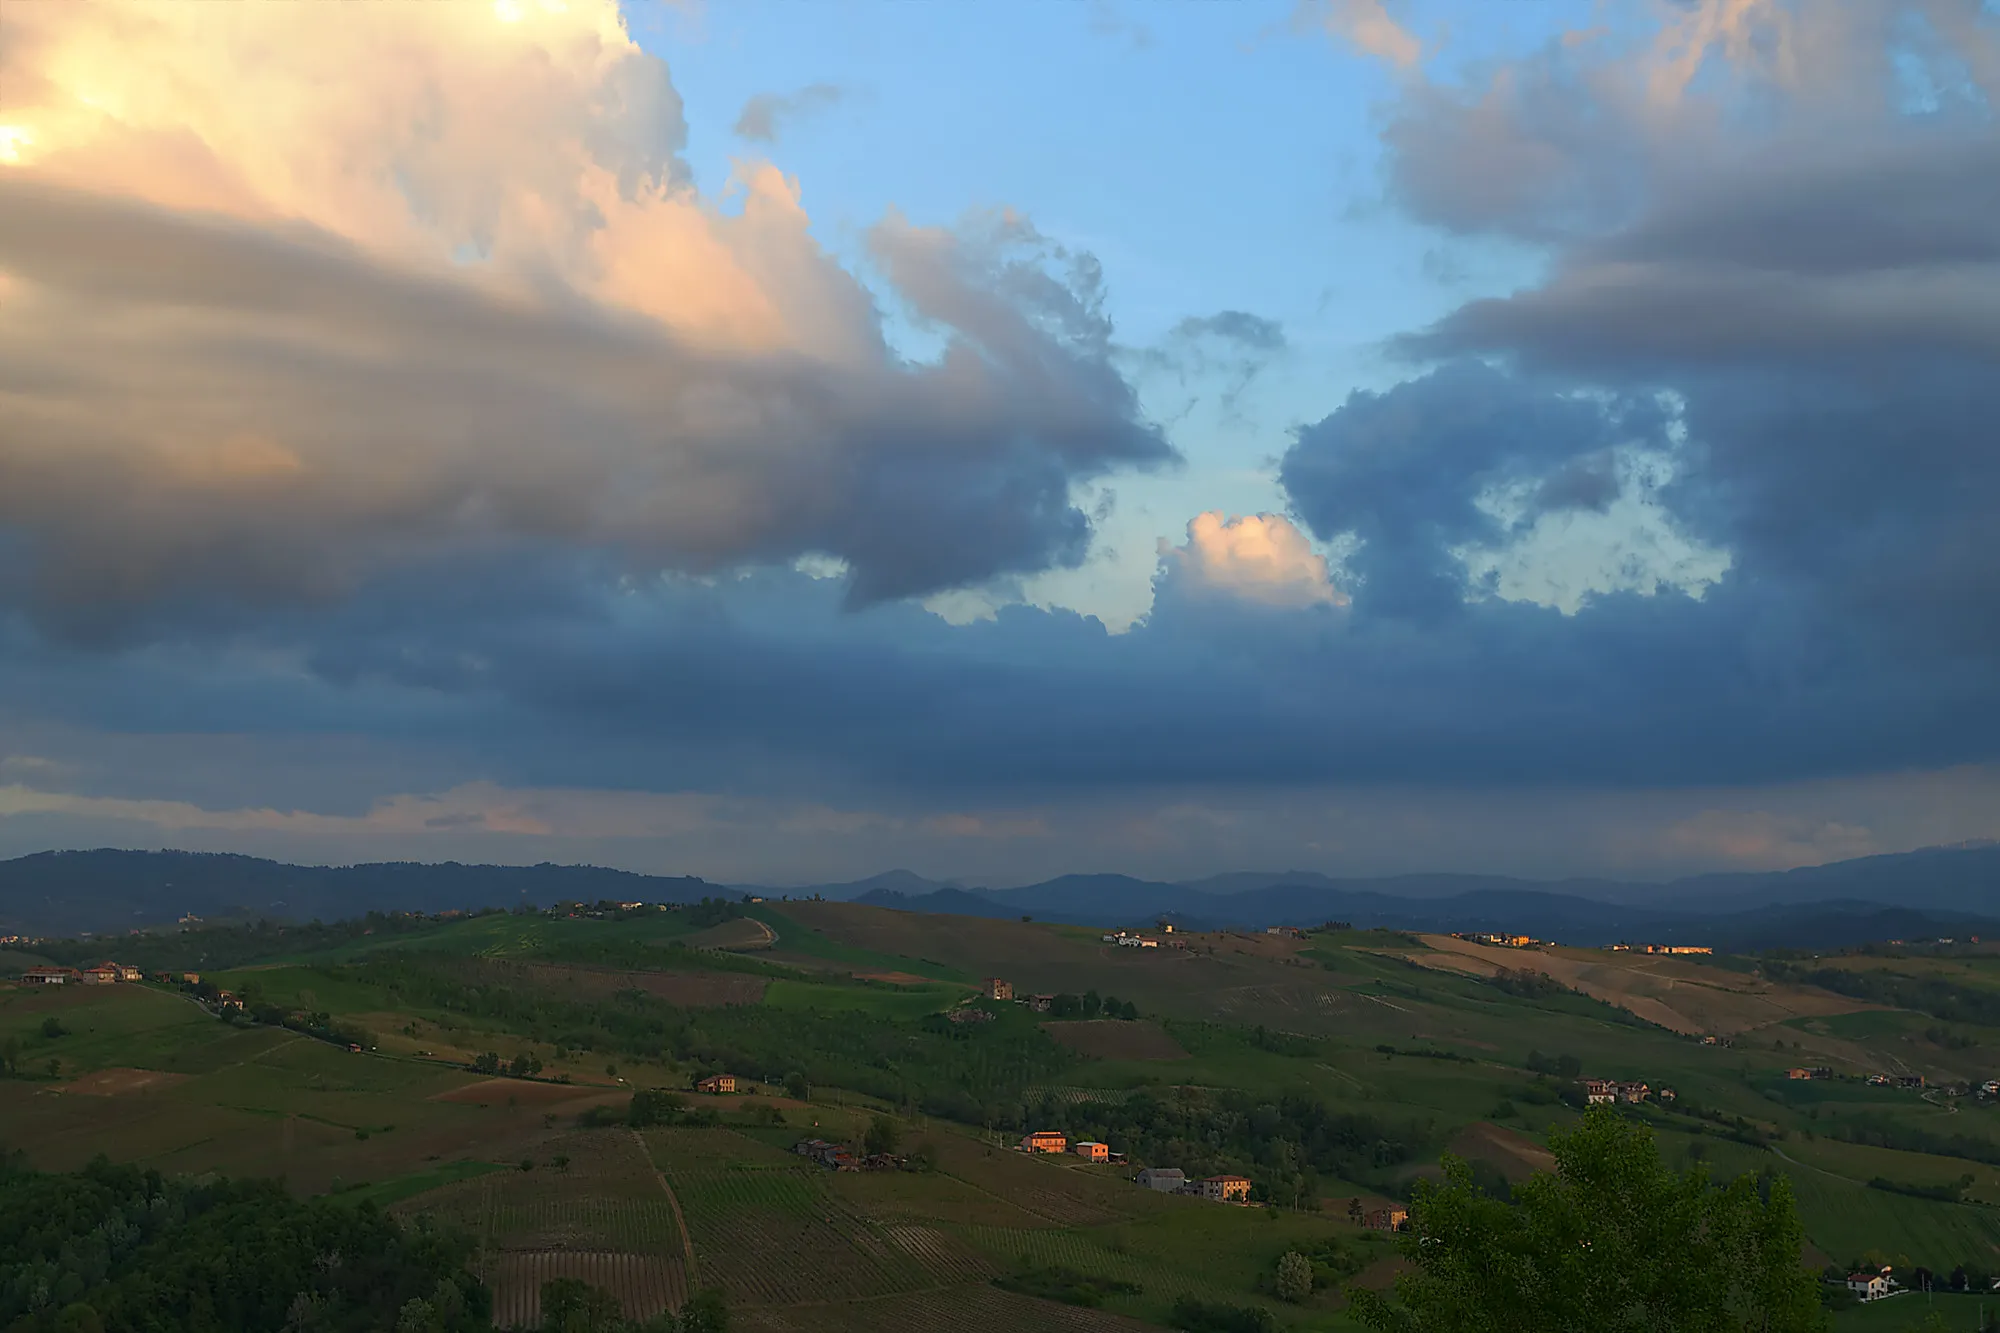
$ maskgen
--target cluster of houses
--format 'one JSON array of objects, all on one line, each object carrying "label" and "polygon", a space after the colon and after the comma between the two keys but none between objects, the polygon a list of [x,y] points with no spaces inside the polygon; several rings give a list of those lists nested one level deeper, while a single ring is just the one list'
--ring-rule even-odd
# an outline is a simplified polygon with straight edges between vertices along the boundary
[{"label": "cluster of houses", "polygon": [[[1011,1002],[1023,1005],[1036,1012],[1047,1013],[1053,1006],[1056,997],[1051,994],[1018,995],[1012,983],[1002,978],[987,978],[984,984],[984,995],[990,1000],[998,1002]],[[950,1015],[952,1022],[981,1022],[992,1016],[981,1011],[973,1011],[962,1018],[957,1011]],[[981,1015],[976,1018],[973,1013]]]},{"label": "cluster of houses", "polygon": [[1126,1161],[1125,1155],[1111,1150],[1106,1144],[1094,1141],[1078,1141],[1072,1144],[1065,1134],[1059,1131],[1044,1130],[1033,1132],[1021,1139],[1018,1146],[1020,1151],[1035,1154],[1074,1155],[1095,1163],[1122,1164]]},{"label": "cluster of houses", "polygon": [[1593,1078],[1582,1080],[1586,1101],[1590,1105],[1621,1103],[1637,1105],[1653,1097],[1664,1102],[1673,1102],[1677,1095],[1672,1088],[1653,1089],[1645,1082]]},{"label": "cluster of houses", "polygon": [[817,1138],[800,1141],[793,1149],[795,1153],[830,1170],[839,1171],[889,1171],[906,1169],[908,1162],[907,1157],[886,1153],[869,1154],[858,1156],[845,1146]]},{"label": "cluster of houses", "polygon": [[1248,1202],[1252,1182],[1247,1177],[1229,1174],[1218,1175],[1190,1181],[1179,1168],[1145,1168],[1137,1174],[1136,1183],[1142,1188],[1160,1192],[1198,1197],[1221,1202]]},{"label": "cluster of houses", "polygon": [[1532,948],[1542,944],[1552,944],[1554,941],[1542,941],[1526,934],[1462,933],[1454,932],[1453,938],[1489,946],[1522,949]]},{"label": "cluster of houses", "polygon": [[1132,948],[1155,949],[1161,947],[1158,939],[1118,930],[1117,932],[1102,934],[1101,939],[1103,943]]},{"label": "cluster of houses", "polygon": [[1674,945],[1620,942],[1609,946],[1611,952],[1631,952],[1655,955],[1711,955],[1714,951],[1711,946]]},{"label": "cluster of houses", "polygon": [[[1921,1090],[1927,1086],[1925,1075],[1917,1074],[1894,1075],[1877,1073],[1867,1076],[1867,1085],[1882,1087],[1896,1087]],[[1792,1067],[1785,1071],[1787,1079],[1795,1081],[1830,1080],[1838,1077],[1832,1068],[1823,1066],[1807,1067]],[[2000,1083],[1990,1084],[2000,1093]]]},{"label": "cluster of houses", "polygon": [[[1226,1173],[1191,1181],[1179,1167],[1147,1167],[1136,1173],[1135,1182],[1142,1189],[1202,1198],[1220,1202],[1248,1202],[1252,1183],[1248,1177]],[[1075,1155],[1094,1163],[1122,1165],[1127,1157],[1100,1142],[1086,1140],[1073,1143],[1061,1131],[1041,1130],[1026,1135],[1019,1142],[1019,1150],[1031,1154]]]},{"label": "cluster of houses", "polygon": [[141,968],[107,961],[91,967],[81,969],[58,966],[40,966],[26,969],[21,976],[22,984],[32,986],[59,986],[69,984],[102,985],[144,980]]}]

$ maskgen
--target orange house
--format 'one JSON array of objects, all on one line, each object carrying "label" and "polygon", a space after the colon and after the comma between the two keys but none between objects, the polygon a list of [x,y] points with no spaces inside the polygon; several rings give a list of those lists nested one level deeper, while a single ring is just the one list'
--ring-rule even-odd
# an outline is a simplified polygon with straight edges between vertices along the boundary
[{"label": "orange house", "polygon": [[1020,1149],[1025,1152],[1062,1154],[1068,1149],[1068,1141],[1066,1135],[1057,1131],[1036,1131],[1024,1137],[1020,1142]]},{"label": "orange house", "polygon": [[1073,1153],[1092,1162],[1105,1162],[1109,1160],[1109,1150],[1107,1144],[1091,1141],[1080,1141],[1073,1146]]},{"label": "orange house", "polygon": [[702,1079],[695,1085],[699,1092],[713,1094],[734,1094],[737,1090],[737,1077],[730,1074],[717,1074]]},{"label": "orange house", "polygon": [[1206,1178],[1200,1182],[1200,1191],[1203,1197],[1224,1201],[1247,1201],[1252,1182],[1248,1178],[1237,1175],[1220,1175]]}]

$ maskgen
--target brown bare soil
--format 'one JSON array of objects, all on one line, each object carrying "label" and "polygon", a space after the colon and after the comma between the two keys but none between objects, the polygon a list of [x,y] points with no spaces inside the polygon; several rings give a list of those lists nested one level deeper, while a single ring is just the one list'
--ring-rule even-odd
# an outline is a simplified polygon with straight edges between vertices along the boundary
[{"label": "brown bare soil", "polygon": [[1522,1134],[1488,1122],[1478,1122],[1466,1127],[1447,1147],[1448,1152],[1468,1160],[1483,1161],[1493,1166],[1511,1183],[1517,1183],[1536,1173],[1554,1170],[1554,1159],[1548,1150]]},{"label": "brown bare soil", "polygon": [[160,1071],[115,1067],[95,1071],[62,1086],[61,1091],[96,1096],[118,1096],[141,1095],[159,1091],[185,1081],[189,1075]]},{"label": "brown bare soil", "polygon": [[535,984],[562,988],[578,995],[593,998],[606,998],[622,990],[636,989],[680,1007],[716,1007],[732,1005],[754,1005],[762,1001],[768,982],[765,978],[732,973],[628,971],[595,969],[548,964],[528,964],[525,968]]},{"label": "brown bare soil", "polygon": [[1429,949],[1400,955],[1421,966],[1489,977],[1502,968],[1538,971],[1585,994],[1619,1006],[1652,1023],[1679,1033],[1731,1035],[1797,1017],[1817,1017],[1878,1007],[1808,987],[1782,986],[1758,978],[1669,957],[1578,949],[1521,950],[1493,947],[1441,935],[1422,936]]},{"label": "brown bare soil", "polygon": [[930,984],[931,979],[907,972],[895,971],[870,971],[853,974],[862,979],[871,980],[900,985],[921,985]]},{"label": "brown bare soil", "polygon": [[1089,1057],[1107,1059],[1150,1060],[1174,1060],[1187,1058],[1188,1052],[1156,1023],[1144,1020],[1098,1020],[1051,1021],[1040,1025],[1056,1042]]}]

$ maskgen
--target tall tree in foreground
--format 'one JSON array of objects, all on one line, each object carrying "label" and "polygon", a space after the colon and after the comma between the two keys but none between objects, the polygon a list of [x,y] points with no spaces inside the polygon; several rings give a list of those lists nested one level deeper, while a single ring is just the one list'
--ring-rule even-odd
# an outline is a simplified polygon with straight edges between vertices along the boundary
[{"label": "tall tree in foreground", "polygon": [[1514,1189],[1511,1206],[1480,1193],[1465,1162],[1446,1157],[1444,1183],[1419,1183],[1402,1249],[1414,1267],[1396,1282],[1394,1295],[1353,1291],[1353,1311],[1367,1327],[1389,1333],[1456,1333],[1474,1328],[1494,1333],[1820,1333],[1828,1327],[1815,1276],[1801,1266],[1802,1233],[1787,1180],[1778,1175],[1763,1193],[1750,1175],[1718,1188],[1700,1167],[1677,1173],[1663,1166],[1651,1131],[1599,1106],[1571,1130],[1550,1135],[1557,1168]]}]

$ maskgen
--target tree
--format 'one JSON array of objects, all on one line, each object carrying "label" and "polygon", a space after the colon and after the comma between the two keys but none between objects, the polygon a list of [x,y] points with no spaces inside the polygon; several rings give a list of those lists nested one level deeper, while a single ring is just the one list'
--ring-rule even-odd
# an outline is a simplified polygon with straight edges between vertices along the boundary
[{"label": "tree", "polygon": [[810,1100],[810,1085],[804,1074],[796,1070],[787,1074],[784,1079],[784,1085],[787,1095],[798,1101],[805,1102]]},{"label": "tree", "polygon": [[864,1138],[864,1149],[869,1155],[893,1153],[900,1140],[900,1128],[892,1118],[878,1114],[873,1117]]},{"label": "tree", "polygon": [[722,1295],[713,1289],[705,1289],[694,1294],[680,1312],[680,1333],[726,1333],[729,1326],[729,1311]]},{"label": "tree", "polygon": [[1278,1262],[1276,1278],[1276,1291],[1280,1298],[1293,1303],[1301,1303],[1310,1297],[1313,1284],[1313,1272],[1311,1262],[1303,1255],[1294,1250],[1283,1255]]},{"label": "tree", "polygon": [[1767,1197],[1748,1174],[1718,1189],[1700,1167],[1677,1173],[1663,1166],[1652,1133],[1607,1107],[1596,1107],[1574,1129],[1550,1135],[1557,1168],[1515,1187],[1513,1205],[1483,1194],[1465,1163],[1446,1156],[1444,1183],[1418,1182],[1402,1250],[1414,1267],[1396,1282],[1393,1301],[1379,1293],[1351,1290],[1352,1309],[1366,1327],[1398,1333],[1437,1333],[1476,1328],[1501,1333],[1580,1329],[1665,1329],[1723,1333],[1818,1333],[1826,1328],[1815,1275],[1801,1266],[1803,1235],[1786,1177],[1771,1179]]},{"label": "tree", "polygon": [[627,1124],[634,1128],[642,1128],[673,1123],[679,1119],[686,1106],[685,1098],[664,1089],[646,1088],[634,1091],[628,1107]]},{"label": "tree", "polygon": [[40,1026],[40,1034],[44,1039],[53,1040],[67,1035],[67,1030],[56,1016],[50,1015],[44,1019]]},{"label": "tree", "polygon": [[542,1320],[540,1327],[553,1333],[616,1333],[624,1327],[622,1308],[616,1298],[606,1291],[574,1278],[559,1278],[544,1282],[540,1289]]}]

